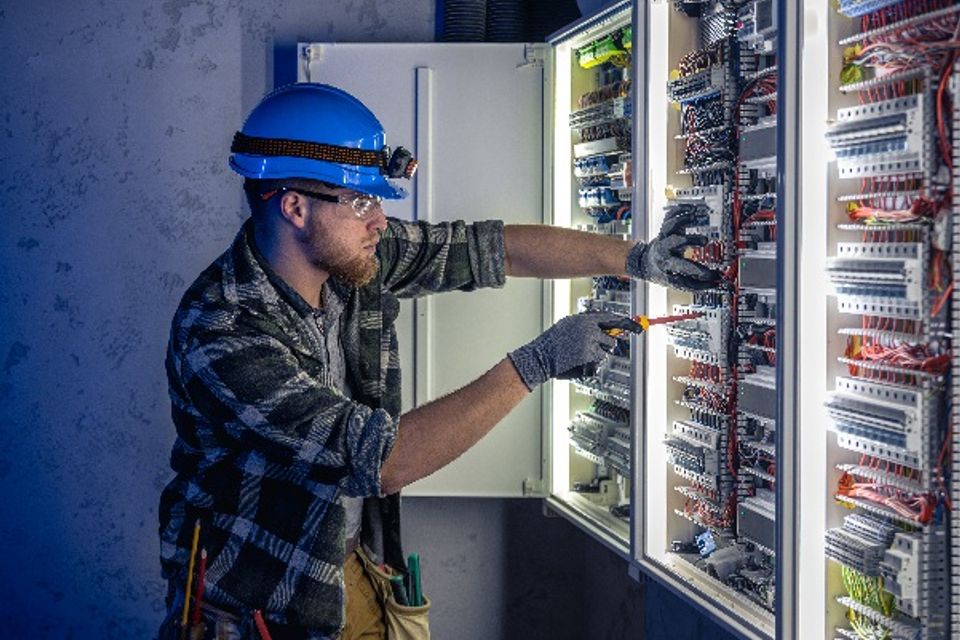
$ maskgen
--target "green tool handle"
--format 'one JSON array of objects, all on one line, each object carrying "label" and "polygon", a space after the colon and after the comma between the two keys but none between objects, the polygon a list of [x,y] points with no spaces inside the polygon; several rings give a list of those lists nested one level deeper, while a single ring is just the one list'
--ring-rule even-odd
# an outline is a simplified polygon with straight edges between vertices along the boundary
[{"label": "green tool handle", "polygon": [[408,591],[410,603],[411,606],[423,606],[421,582],[420,559],[419,554],[414,553],[409,556],[408,561],[408,575],[410,584]]}]

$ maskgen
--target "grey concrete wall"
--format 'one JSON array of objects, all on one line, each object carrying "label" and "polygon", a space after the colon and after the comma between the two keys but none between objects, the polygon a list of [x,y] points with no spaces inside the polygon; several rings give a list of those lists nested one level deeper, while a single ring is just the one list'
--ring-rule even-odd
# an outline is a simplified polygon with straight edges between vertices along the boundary
[{"label": "grey concrete wall", "polygon": [[431,627],[437,640],[687,640],[735,640],[733,636],[655,581],[636,582],[627,575],[627,562],[567,521],[557,516],[544,517],[541,500],[509,500],[412,498],[404,501],[404,537],[408,552],[421,552],[424,590],[432,600]]},{"label": "grey concrete wall", "polygon": [[[546,638],[560,640],[595,637],[584,632],[583,619],[585,611],[583,593],[584,578],[593,570],[584,561],[584,548],[595,543],[587,540],[569,523],[557,517],[543,517],[541,500],[409,498],[404,501],[404,535],[407,552],[421,552],[424,591],[432,599],[431,626],[435,638],[456,638],[460,640],[488,640],[492,638]],[[641,617],[631,621],[633,628],[640,630]]]}]

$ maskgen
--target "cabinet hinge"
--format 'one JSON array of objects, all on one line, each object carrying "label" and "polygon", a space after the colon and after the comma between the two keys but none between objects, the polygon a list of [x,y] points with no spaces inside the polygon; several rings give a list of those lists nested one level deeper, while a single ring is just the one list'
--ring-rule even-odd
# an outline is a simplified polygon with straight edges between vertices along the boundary
[{"label": "cabinet hinge", "polygon": [[541,479],[525,478],[523,481],[522,491],[524,496],[538,495],[542,495],[543,491],[543,483]]},{"label": "cabinet hinge", "polygon": [[534,67],[542,68],[544,65],[545,47],[543,45],[533,44],[524,44],[524,62],[517,65],[517,68]]}]

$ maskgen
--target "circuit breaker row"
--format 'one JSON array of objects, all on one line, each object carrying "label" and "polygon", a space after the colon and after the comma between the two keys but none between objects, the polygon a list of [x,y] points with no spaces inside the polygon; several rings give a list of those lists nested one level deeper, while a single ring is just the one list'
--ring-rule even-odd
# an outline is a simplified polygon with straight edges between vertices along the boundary
[{"label": "circuit breaker row", "polygon": [[[692,186],[671,189],[665,217],[694,214],[698,222],[687,231],[707,237],[708,243],[694,252],[693,259],[723,274],[719,289],[692,294],[692,304],[675,305],[672,313],[700,313],[697,319],[674,324],[667,329],[674,358],[688,362],[688,374],[673,377],[679,392],[674,401],[686,416],[674,421],[664,444],[683,506],[674,510],[674,516],[693,524],[693,536],[676,535],[670,547],[675,556],[699,568],[747,605],[773,611],[775,588],[776,378],[776,126],[776,19],[774,2],[676,2],[674,8],[698,24],[699,47],[678,59],[666,92],[679,111],[682,158],[678,180]],[[691,528],[676,526],[673,531],[688,532]]]},{"label": "circuit breaker row", "polygon": [[949,97],[953,58],[936,44],[953,39],[960,15],[958,8],[948,1],[840,1],[839,13],[858,21],[858,32],[839,43],[844,65],[835,85],[847,106],[839,109],[826,137],[835,159],[832,193],[839,193],[831,219],[838,232],[826,273],[834,300],[839,343],[846,348],[837,358],[847,373],[837,377],[826,407],[833,433],[831,458],[844,460],[834,469],[832,488],[837,508],[843,510],[842,524],[826,531],[826,556],[840,565],[842,589],[831,594],[849,626],[835,630],[839,638],[901,637],[935,639],[949,637],[948,616],[950,591],[946,488],[950,471],[944,465],[949,430],[946,403],[950,363],[949,314],[951,293],[949,220],[954,214],[950,191],[953,163]]},{"label": "circuit breaker row", "polygon": [[[633,114],[630,73],[632,30],[626,27],[602,36],[577,50],[575,64],[593,74],[593,88],[577,97],[577,103],[569,118],[573,139],[573,175],[577,184],[577,205],[591,220],[579,226],[580,230],[630,239],[632,219],[630,173]],[[593,472],[589,480],[574,480],[571,490],[624,523],[625,529],[630,517],[631,396],[632,391],[629,341],[619,339],[613,353],[599,367],[594,375],[573,382],[573,391],[591,400],[590,409],[576,413],[569,426],[569,438],[572,454],[593,464]],[[578,299],[577,312],[605,311],[630,315],[630,279],[613,276],[593,277],[591,295]]]}]

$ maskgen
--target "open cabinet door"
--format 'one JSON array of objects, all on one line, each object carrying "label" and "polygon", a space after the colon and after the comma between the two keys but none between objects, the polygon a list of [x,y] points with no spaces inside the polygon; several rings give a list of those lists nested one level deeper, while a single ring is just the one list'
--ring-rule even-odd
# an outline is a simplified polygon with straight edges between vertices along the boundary
[{"label": "open cabinet door", "polygon": [[[375,112],[386,129],[388,145],[409,147],[421,163],[409,199],[385,203],[387,216],[435,222],[461,219],[468,222],[498,218],[513,224],[538,224],[544,220],[543,190],[544,162],[542,115],[544,76],[538,48],[521,44],[299,44],[299,80],[332,84],[354,94]],[[543,328],[543,285],[539,280],[511,278],[503,289],[438,295],[403,303],[398,324],[403,382],[403,410],[408,410],[462,387],[495,365],[505,354],[537,336]],[[512,497],[533,494],[542,483],[540,390],[528,397],[481,442],[455,462],[406,489],[406,495],[439,496]]]}]

